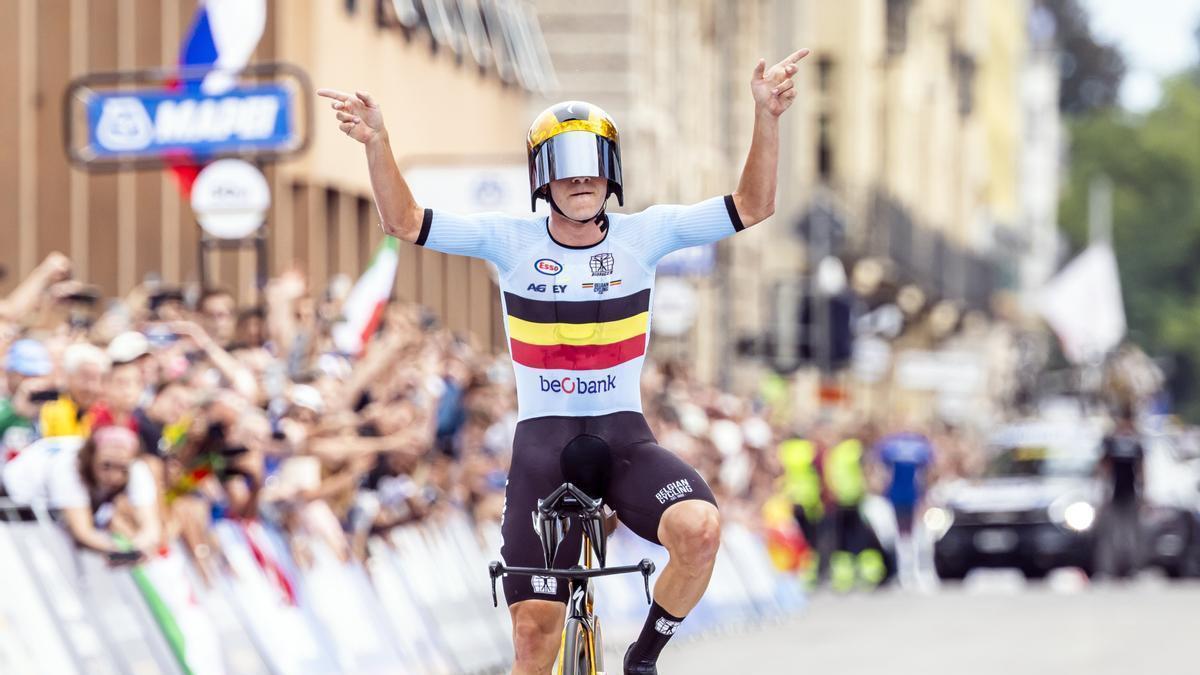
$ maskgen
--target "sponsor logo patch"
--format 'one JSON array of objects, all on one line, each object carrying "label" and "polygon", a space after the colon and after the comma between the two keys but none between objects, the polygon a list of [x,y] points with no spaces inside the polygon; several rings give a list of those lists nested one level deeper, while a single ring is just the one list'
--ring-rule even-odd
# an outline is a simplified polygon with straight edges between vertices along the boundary
[{"label": "sponsor logo patch", "polygon": [[535,269],[540,273],[552,276],[559,274],[563,270],[563,266],[555,260],[544,258],[538,260],[534,263]]},{"label": "sponsor logo patch", "polygon": [[694,492],[687,479],[681,479],[668,484],[655,493],[655,498],[662,504],[679,499],[685,495]]},{"label": "sponsor logo patch", "polygon": [[591,282],[583,283],[582,286],[585,289],[591,289],[598,294],[602,294],[608,291],[610,287],[621,285],[621,280],[617,280],[602,282]]},{"label": "sponsor logo patch", "polygon": [[567,284],[552,284],[530,283],[527,287],[526,291],[533,292],[543,293],[552,288],[552,293],[565,293],[567,288]]},{"label": "sponsor logo patch", "polygon": [[612,253],[601,253],[592,255],[589,261],[592,276],[607,276],[613,274],[614,268],[614,257]]},{"label": "sponsor logo patch", "polygon": [[667,636],[672,636],[681,623],[682,622],[669,620],[665,618],[660,618],[656,621],[655,630],[661,634]]},{"label": "sponsor logo patch", "polygon": [[611,374],[597,379],[589,379],[568,376],[560,379],[548,379],[539,374],[540,391],[569,394],[589,394],[604,393],[616,390],[616,383],[615,376]]},{"label": "sponsor logo patch", "polygon": [[533,592],[539,594],[554,595],[557,591],[557,578],[544,576],[532,576],[531,581]]}]

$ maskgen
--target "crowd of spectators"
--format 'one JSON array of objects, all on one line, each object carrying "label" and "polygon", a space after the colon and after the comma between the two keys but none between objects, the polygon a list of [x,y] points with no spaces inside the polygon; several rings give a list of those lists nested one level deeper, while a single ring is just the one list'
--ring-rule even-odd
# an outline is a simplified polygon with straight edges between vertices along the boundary
[{"label": "crowd of spectators", "polygon": [[[0,407],[0,486],[9,504],[42,504],[63,514],[61,519],[78,544],[125,563],[153,555],[171,541],[182,541],[206,577],[222,565],[220,546],[209,527],[215,519],[258,519],[273,523],[292,536],[294,556],[305,561],[304,541],[321,540],[343,559],[365,558],[369,536],[452,509],[468,513],[477,523],[499,521],[516,416],[512,371],[507,356],[442,327],[430,312],[411,303],[391,302],[361,355],[339,352],[332,337],[349,285],[345,280],[316,290],[295,270],[269,280],[257,305],[240,307],[228,291],[145,283],[122,298],[107,298],[73,279],[70,260],[58,253],[48,256],[0,305],[0,347],[5,375]],[[642,380],[646,414],[660,441],[701,471],[722,504],[724,517],[757,524],[764,504],[780,491],[779,443],[795,431],[781,408],[778,382],[753,399],[737,397],[702,384],[679,362],[650,362]]]},{"label": "crowd of spectators", "polygon": [[[359,356],[338,352],[331,337],[348,283],[313,290],[300,272],[289,271],[267,283],[259,305],[239,308],[230,292],[145,284],[122,298],[106,298],[71,278],[71,261],[53,253],[0,304],[0,353],[5,355],[4,395],[0,402],[0,483],[10,503],[41,504],[57,510],[77,543],[125,562],[152,555],[167,542],[181,539],[206,575],[220,564],[220,548],[209,527],[215,518],[263,519],[324,542],[344,559],[366,556],[368,536],[451,509],[465,510],[477,521],[499,520],[516,416],[512,372],[507,358],[444,328],[423,307],[401,302],[389,303],[376,333]],[[765,418],[744,401],[700,385],[671,364],[646,368],[647,413],[663,441],[696,465],[726,502],[744,504],[747,518],[773,485],[773,433]]]}]

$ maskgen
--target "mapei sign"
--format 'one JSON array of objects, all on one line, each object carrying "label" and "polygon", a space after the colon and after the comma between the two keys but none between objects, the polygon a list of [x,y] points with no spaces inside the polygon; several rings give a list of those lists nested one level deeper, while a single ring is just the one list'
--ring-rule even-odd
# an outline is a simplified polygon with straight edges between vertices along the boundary
[{"label": "mapei sign", "polygon": [[252,87],[235,88],[217,96],[208,96],[198,92],[138,91],[103,94],[92,97],[87,106],[89,146],[96,157],[157,157],[166,153],[181,152],[202,156],[284,149],[296,142],[292,121],[290,92],[282,86],[265,85]]},{"label": "mapei sign", "polygon": [[64,101],[66,151],[73,163],[90,170],[143,166],[160,166],[181,160],[206,161],[227,157],[266,161],[299,152],[306,148],[311,128],[311,86],[302,70],[287,64],[255,64],[234,73],[210,69],[170,69],[89,74],[71,83]]}]

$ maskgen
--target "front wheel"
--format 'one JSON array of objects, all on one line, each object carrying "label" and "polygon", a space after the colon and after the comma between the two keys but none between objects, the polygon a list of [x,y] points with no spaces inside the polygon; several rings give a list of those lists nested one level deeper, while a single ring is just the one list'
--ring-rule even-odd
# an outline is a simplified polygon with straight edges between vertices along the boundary
[{"label": "front wheel", "polygon": [[596,671],[589,637],[589,631],[581,620],[572,617],[565,624],[562,648],[559,658],[560,668],[557,672],[563,675],[595,675]]}]

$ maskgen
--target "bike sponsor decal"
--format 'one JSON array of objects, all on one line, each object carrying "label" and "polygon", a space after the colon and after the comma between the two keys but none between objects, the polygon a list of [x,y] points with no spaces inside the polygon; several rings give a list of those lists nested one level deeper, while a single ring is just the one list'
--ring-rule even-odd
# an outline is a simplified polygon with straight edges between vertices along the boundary
[{"label": "bike sponsor decal", "polygon": [[557,591],[557,578],[546,576],[532,576],[531,581],[533,592],[539,594],[554,595]]},{"label": "bike sponsor decal", "polygon": [[662,488],[655,494],[655,498],[662,504],[679,499],[685,495],[694,492],[687,479],[681,479],[668,484]]},{"label": "bike sponsor decal", "polygon": [[539,374],[539,383],[542,392],[549,392],[569,394],[589,394],[604,393],[615,390],[617,386],[615,376],[611,374],[600,378],[590,379],[569,376],[558,379],[548,379]]},{"label": "bike sponsor decal", "polygon": [[674,621],[664,618],[660,618],[656,621],[655,630],[661,634],[667,636],[672,636],[681,623],[680,621]]},{"label": "bike sponsor decal", "polygon": [[614,268],[614,257],[612,253],[599,253],[591,256],[589,263],[592,276],[607,276],[613,274]]},{"label": "bike sponsor decal", "polygon": [[547,258],[543,258],[536,261],[534,265],[536,270],[540,273],[551,276],[557,275],[563,270],[563,266],[555,260]]}]

